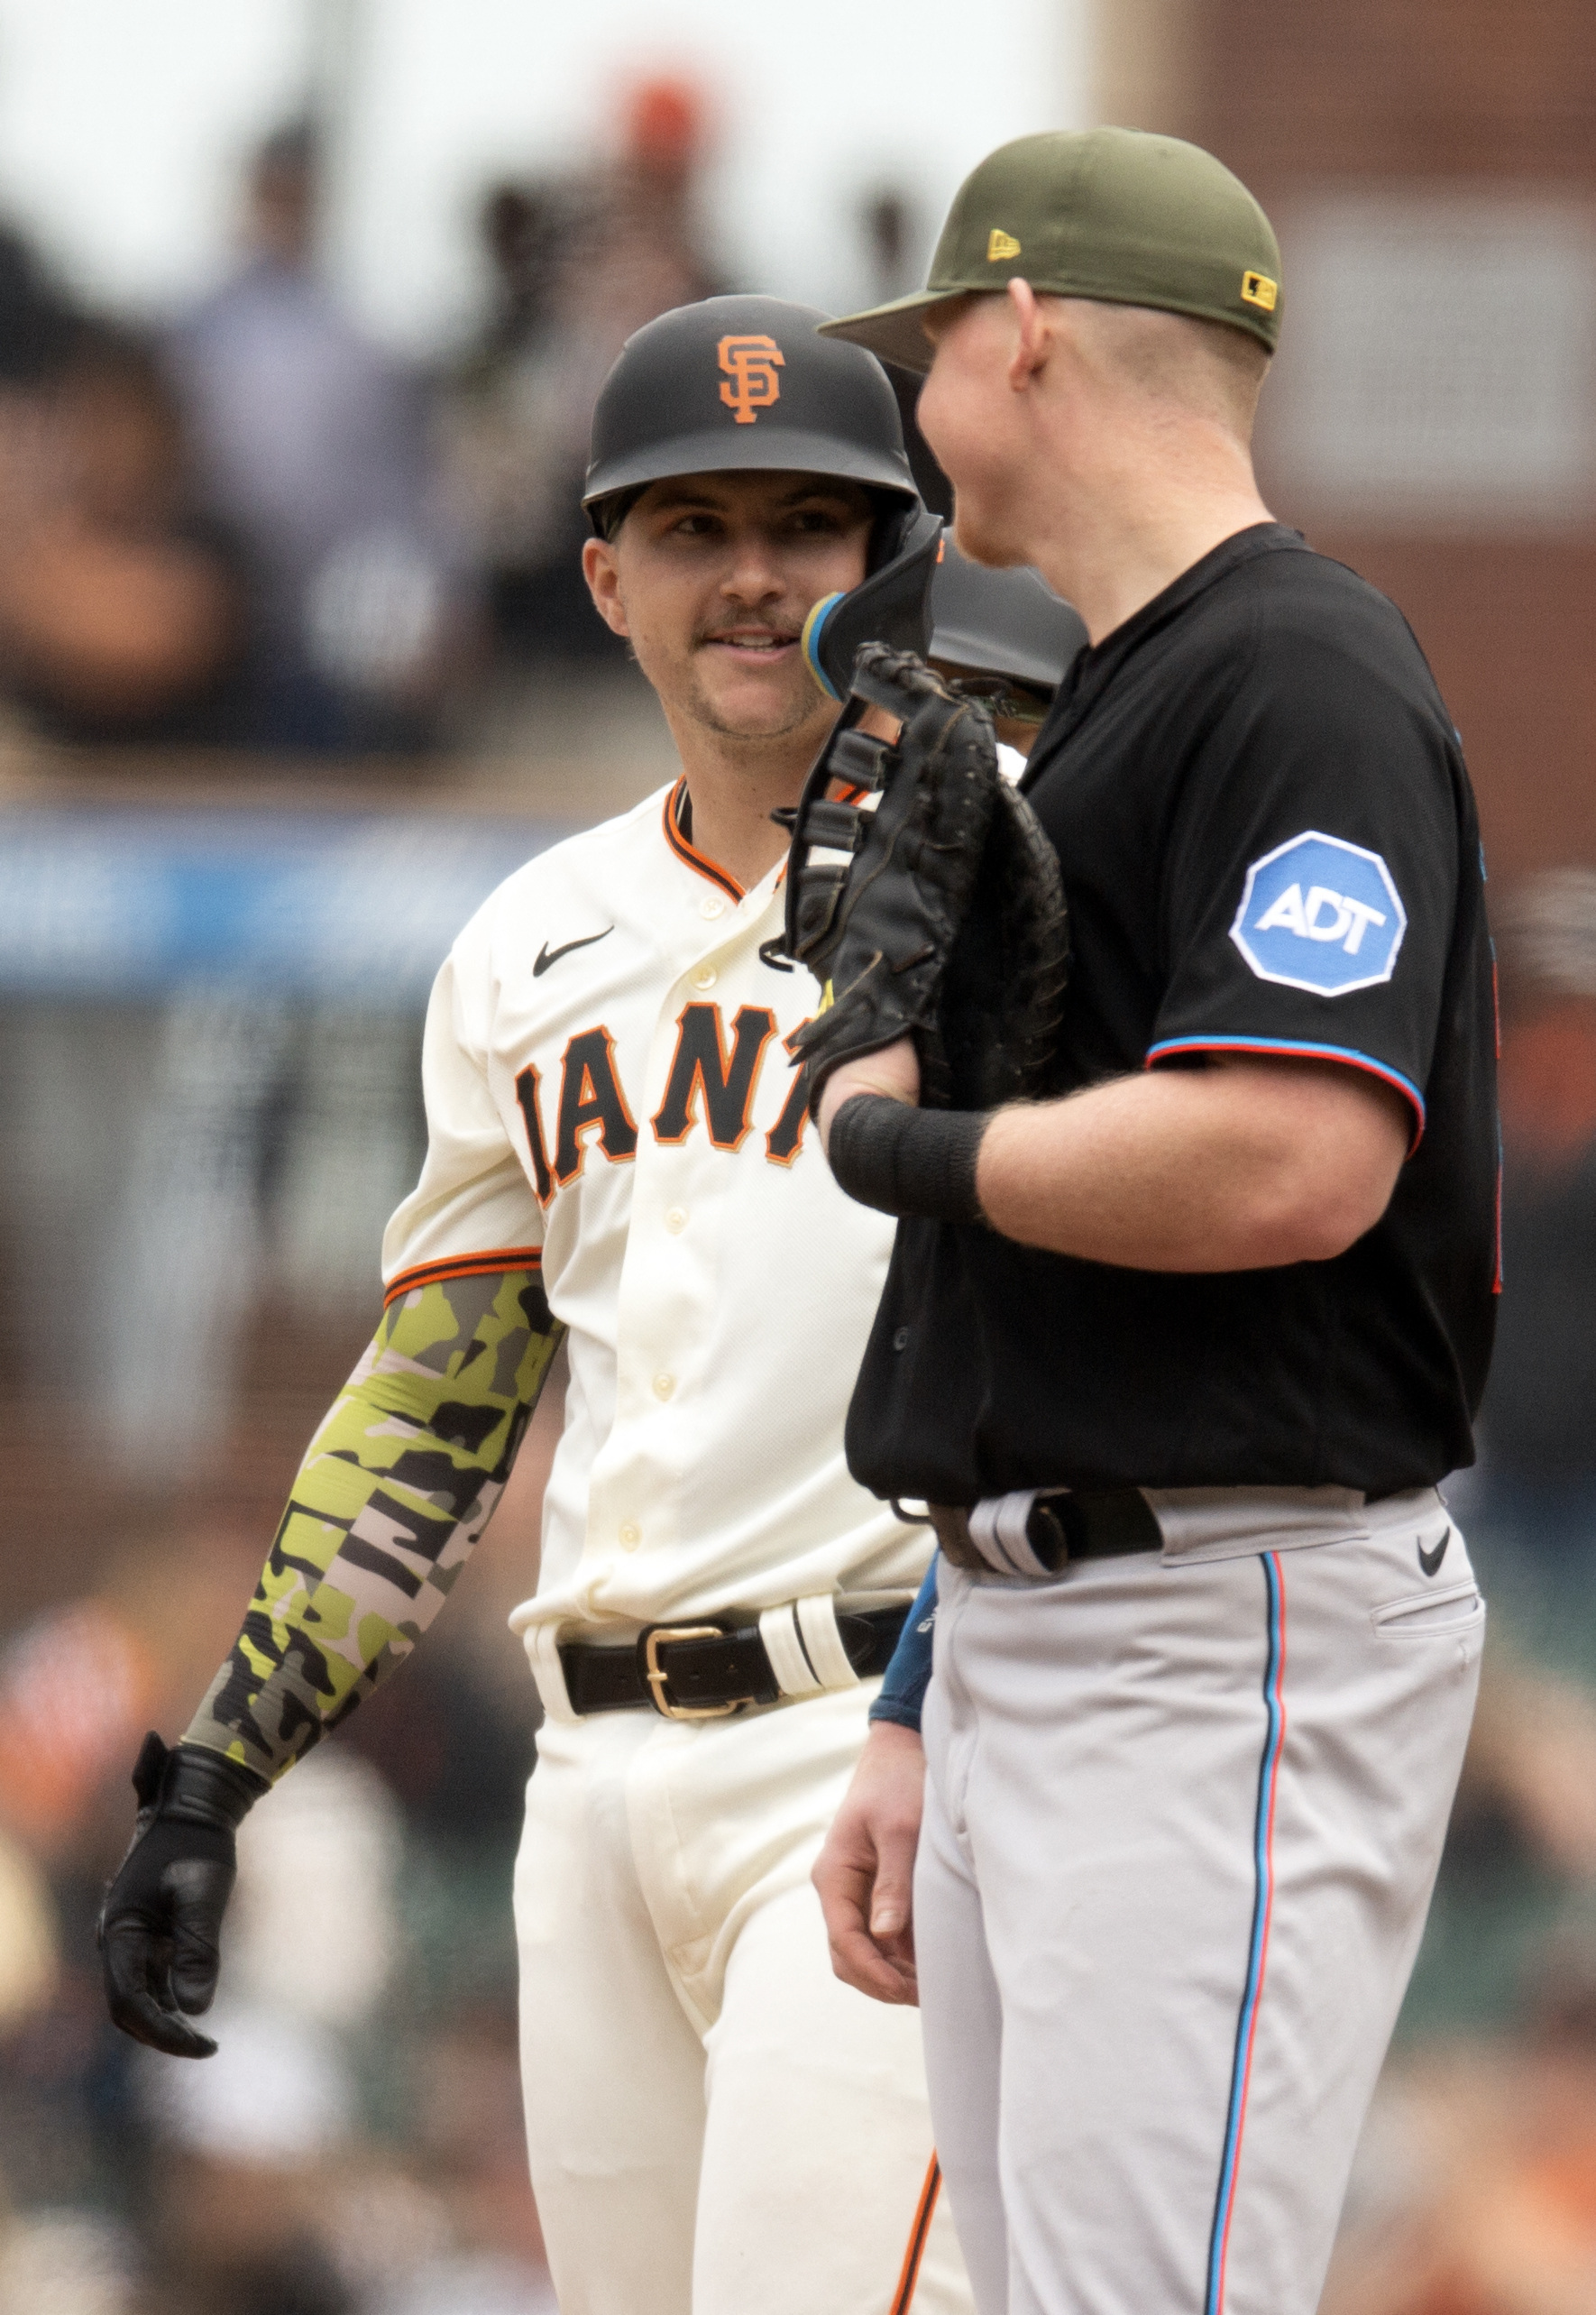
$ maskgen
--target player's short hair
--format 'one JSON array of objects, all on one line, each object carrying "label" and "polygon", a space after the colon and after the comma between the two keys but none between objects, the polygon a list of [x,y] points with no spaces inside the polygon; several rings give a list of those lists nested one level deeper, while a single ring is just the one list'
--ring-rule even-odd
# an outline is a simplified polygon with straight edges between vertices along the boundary
[{"label": "player's short hair", "polygon": [[1224,424],[1243,442],[1250,442],[1261,390],[1272,356],[1257,337],[1227,323],[1150,308],[1081,300],[1069,302],[1091,308],[1090,334],[1108,364],[1122,376],[1149,393]]}]

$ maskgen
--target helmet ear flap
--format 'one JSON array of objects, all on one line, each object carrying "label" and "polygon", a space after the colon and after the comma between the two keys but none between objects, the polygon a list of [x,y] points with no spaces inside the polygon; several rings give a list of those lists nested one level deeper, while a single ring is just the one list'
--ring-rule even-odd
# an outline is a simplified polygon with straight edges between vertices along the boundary
[{"label": "helmet ear flap", "polygon": [[932,630],[930,601],[931,580],[943,552],[942,519],[914,504],[893,519],[895,538],[882,526],[877,543],[885,552],[861,585],[847,593],[823,596],[812,609],[803,631],[802,647],[805,661],[817,684],[830,698],[841,700],[849,693],[858,650],[867,642],[925,657]]}]

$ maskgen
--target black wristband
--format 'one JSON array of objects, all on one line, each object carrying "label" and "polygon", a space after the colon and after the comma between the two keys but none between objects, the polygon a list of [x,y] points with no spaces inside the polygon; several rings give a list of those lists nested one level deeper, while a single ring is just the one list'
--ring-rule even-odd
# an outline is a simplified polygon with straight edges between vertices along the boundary
[{"label": "black wristband", "polygon": [[898,1217],[910,1216],[958,1224],[978,1224],[984,1219],[976,1190],[977,1153],[991,1113],[921,1109],[880,1094],[858,1094],[846,1100],[834,1116],[828,1134],[828,1156],[837,1183],[857,1201]]}]

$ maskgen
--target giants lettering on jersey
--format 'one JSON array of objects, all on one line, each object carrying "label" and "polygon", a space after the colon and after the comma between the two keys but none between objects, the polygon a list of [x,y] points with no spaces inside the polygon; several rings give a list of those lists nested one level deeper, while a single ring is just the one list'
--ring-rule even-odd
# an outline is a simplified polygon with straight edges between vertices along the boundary
[{"label": "giants lettering on jersey", "polygon": [[765,1049],[776,1026],[768,1008],[742,1006],[736,1014],[732,1052],[728,1057],[720,1006],[690,1002],[679,1015],[677,1044],[664,1098],[651,1124],[656,1141],[676,1144],[683,1142],[699,1116],[701,1099],[711,1142],[719,1149],[737,1151],[751,1128],[750,1105]]},{"label": "giants lettering on jersey", "polygon": [[[705,1130],[712,1147],[730,1153],[739,1149],[752,1128],[754,1102],[767,1050],[777,1028],[770,1008],[743,1005],[734,1016],[729,1045],[722,1010],[717,1004],[688,1003],[678,1016],[676,1044],[663,1098],[649,1125],[656,1142],[680,1145],[694,1130]],[[627,1162],[636,1155],[638,1130],[617,1071],[614,1038],[601,1024],[570,1037],[562,1058],[551,1161],[545,1131],[543,1075],[534,1063],[524,1068],[516,1078],[516,1092],[527,1132],[535,1189],[541,1205],[582,1174],[590,1145],[595,1145],[610,1162]],[[798,1156],[807,1116],[801,1079],[794,1077],[777,1118],[765,1135],[766,1162],[790,1167]],[[796,1031],[782,1041],[790,1052]]]}]

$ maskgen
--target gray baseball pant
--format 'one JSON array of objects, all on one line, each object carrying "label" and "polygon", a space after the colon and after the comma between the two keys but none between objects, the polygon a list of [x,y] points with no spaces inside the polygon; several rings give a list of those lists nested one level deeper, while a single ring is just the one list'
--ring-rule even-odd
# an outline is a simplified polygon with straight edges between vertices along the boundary
[{"label": "gray baseball pant", "polygon": [[1152,1493],[1164,1552],[1076,1564],[1044,1580],[970,1574],[943,1562],[927,1722],[928,1796],[915,1882],[915,1926],[932,2122],[980,2315],[1314,2315],[1356,2141],[1417,1951],[1472,1718],[1485,1613],[1463,1543],[1434,1490],[1378,1502],[1325,1490]]}]

